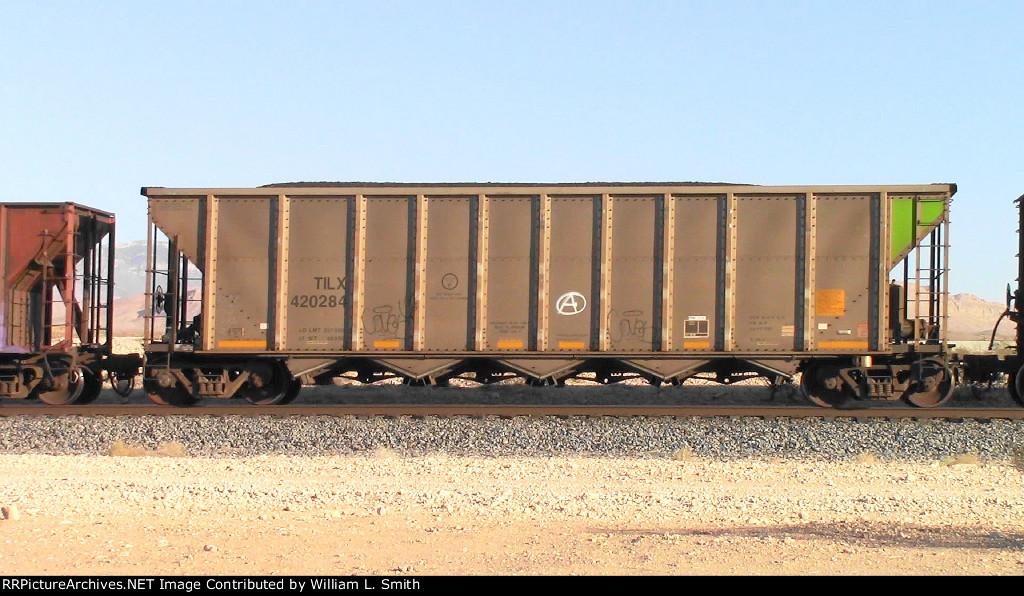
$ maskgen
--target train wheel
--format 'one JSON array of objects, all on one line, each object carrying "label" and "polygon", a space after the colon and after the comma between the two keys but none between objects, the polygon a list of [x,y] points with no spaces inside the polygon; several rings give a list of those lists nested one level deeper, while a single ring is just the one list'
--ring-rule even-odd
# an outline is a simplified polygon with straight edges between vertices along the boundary
[{"label": "train wheel", "polygon": [[169,387],[164,387],[160,385],[156,378],[146,378],[143,383],[144,389],[150,400],[159,405],[168,405],[178,407],[190,407],[199,403],[199,399],[194,396],[183,386],[178,381]]},{"label": "train wheel", "polygon": [[90,370],[86,369],[82,369],[82,373],[84,378],[84,388],[80,396],[75,400],[74,404],[88,404],[94,402],[100,395],[102,388],[102,380],[94,373]]},{"label": "train wheel", "polygon": [[911,368],[911,378],[921,379],[918,383],[919,391],[905,394],[905,399],[917,407],[927,408],[940,406],[951,398],[954,390],[951,371],[941,360],[930,358],[915,363]]},{"label": "train wheel", "polygon": [[1009,391],[1015,402],[1024,407],[1024,398],[1021,398],[1024,394],[1021,390],[1024,385],[1024,364],[1015,375],[1009,375],[1007,381],[1007,386]]},{"label": "train wheel", "polygon": [[302,385],[300,381],[294,378],[289,385],[288,389],[285,395],[277,404],[282,405],[290,403],[296,399],[301,389]]},{"label": "train wheel", "polygon": [[177,385],[170,388],[165,388],[147,389],[147,396],[155,403],[159,405],[169,405],[177,407],[190,407],[197,404],[199,400],[186,391],[183,387]]},{"label": "train wheel", "polygon": [[40,400],[50,405],[67,405],[75,402],[82,394],[86,386],[85,378],[81,369],[73,369],[67,373],[56,377],[57,380],[66,380],[66,385],[62,388],[49,391],[41,391],[37,394]]},{"label": "train wheel", "polygon": [[[237,395],[244,398],[254,405],[264,405],[283,404],[293,400],[297,395],[298,391],[293,386],[300,383],[293,378],[290,372],[284,364],[277,363],[272,365],[265,365],[261,363],[254,373],[254,377],[260,380],[258,385],[248,381],[238,390]],[[294,389],[294,395],[291,394]]]},{"label": "train wheel", "polygon": [[815,404],[822,407],[831,408],[842,406],[849,400],[849,396],[843,390],[839,378],[839,367],[832,364],[813,364],[803,372],[801,382],[802,391],[805,397]]}]

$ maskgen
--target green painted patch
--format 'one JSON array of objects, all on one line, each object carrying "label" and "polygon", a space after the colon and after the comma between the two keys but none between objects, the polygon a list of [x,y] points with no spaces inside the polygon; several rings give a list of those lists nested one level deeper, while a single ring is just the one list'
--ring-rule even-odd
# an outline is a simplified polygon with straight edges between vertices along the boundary
[{"label": "green painted patch", "polygon": [[931,231],[942,221],[945,210],[945,200],[941,198],[919,198],[916,203],[916,215],[915,211],[915,199],[911,197],[891,199],[890,204],[891,209],[890,232],[890,253],[893,265],[909,253],[919,240]]}]

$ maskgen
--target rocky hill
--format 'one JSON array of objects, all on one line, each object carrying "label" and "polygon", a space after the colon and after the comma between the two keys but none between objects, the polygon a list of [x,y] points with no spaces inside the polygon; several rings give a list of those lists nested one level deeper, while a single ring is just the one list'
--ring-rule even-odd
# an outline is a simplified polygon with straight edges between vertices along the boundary
[{"label": "rocky hill", "polygon": [[[145,240],[121,243],[116,244],[115,267],[116,284],[114,289],[115,299],[140,295],[145,291],[147,244]],[[166,245],[162,244],[159,248],[166,252]]]},{"label": "rocky hill", "polygon": [[[989,340],[993,327],[1005,309],[1005,305],[1000,303],[986,301],[971,294],[959,294],[950,296],[949,301],[949,338],[960,340]],[[1014,338],[1015,327],[1011,320],[1003,319],[999,327],[997,338],[1006,339]]]}]

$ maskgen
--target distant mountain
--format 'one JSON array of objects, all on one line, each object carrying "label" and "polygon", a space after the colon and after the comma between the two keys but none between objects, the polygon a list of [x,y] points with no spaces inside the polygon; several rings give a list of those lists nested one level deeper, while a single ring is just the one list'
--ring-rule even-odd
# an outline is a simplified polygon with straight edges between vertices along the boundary
[{"label": "distant mountain", "polygon": [[[115,298],[126,297],[144,293],[146,277],[147,258],[147,243],[145,240],[120,243],[115,246],[115,285],[114,290]],[[166,244],[162,244],[158,247],[166,254]]]},{"label": "distant mountain", "polygon": [[[1005,310],[1004,304],[984,300],[971,294],[958,294],[949,296],[948,306],[949,312],[949,338],[956,340],[988,340],[991,336],[992,330],[1000,316]],[[1011,320],[1003,319],[1000,324],[996,339],[1011,339],[1015,337],[1015,327]]]}]

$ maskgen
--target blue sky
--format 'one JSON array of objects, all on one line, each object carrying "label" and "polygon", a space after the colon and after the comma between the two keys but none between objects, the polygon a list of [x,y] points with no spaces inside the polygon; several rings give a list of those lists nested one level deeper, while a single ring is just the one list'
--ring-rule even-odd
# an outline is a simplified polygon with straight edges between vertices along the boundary
[{"label": "blue sky", "polygon": [[513,2],[172,2],[60,2],[0,0],[0,201],[74,200],[118,213],[120,241],[144,238],[145,212],[140,186],[250,186],[300,180],[549,182],[695,180],[766,184],[909,184],[955,181],[960,187],[953,206],[951,290],[1002,301],[1005,285],[1016,277],[1016,213],[1012,201],[1024,192],[1024,2],[711,2]]}]

